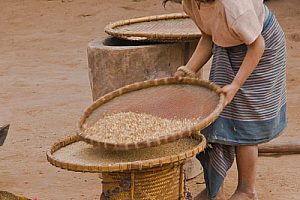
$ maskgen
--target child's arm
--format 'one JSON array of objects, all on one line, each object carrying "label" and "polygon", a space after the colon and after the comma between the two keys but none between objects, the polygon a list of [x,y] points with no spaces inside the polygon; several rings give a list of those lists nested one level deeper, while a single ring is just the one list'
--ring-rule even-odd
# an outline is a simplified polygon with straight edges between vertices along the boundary
[{"label": "child's arm", "polygon": [[229,104],[232,100],[234,96],[239,89],[244,83],[253,71],[259,62],[264,52],[265,46],[264,38],[260,34],[257,39],[254,42],[247,46],[248,48],[246,55],[241,65],[239,70],[231,84],[224,86],[222,89],[225,94],[225,105]]},{"label": "child's arm", "polygon": [[202,33],[202,36],[192,56],[186,65],[188,68],[194,72],[196,72],[200,70],[207,61],[211,58],[212,54],[212,45],[213,45],[211,36],[204,33]]},{"label": "child's arm", "polygon": [[[202,68],[205,63],[211,58],[212,54],[212,40],[211,36],[204,33],[202,33],[202,37],[200,39],[196,48],[186,66],[189,70],[195,73]],[[181,71],[177,71],[174,75],[175,77],[178,76],[182,76]]]}]

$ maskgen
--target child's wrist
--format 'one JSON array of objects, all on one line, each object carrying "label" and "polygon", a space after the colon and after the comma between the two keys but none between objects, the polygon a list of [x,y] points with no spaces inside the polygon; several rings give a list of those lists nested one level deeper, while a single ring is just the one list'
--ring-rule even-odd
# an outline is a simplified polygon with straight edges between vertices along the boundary
[{"label": "child's wrist", "polygon": [[237,81],[238,80],[233,80],[231,84],[239,88],[242,86],[241,82]]}]

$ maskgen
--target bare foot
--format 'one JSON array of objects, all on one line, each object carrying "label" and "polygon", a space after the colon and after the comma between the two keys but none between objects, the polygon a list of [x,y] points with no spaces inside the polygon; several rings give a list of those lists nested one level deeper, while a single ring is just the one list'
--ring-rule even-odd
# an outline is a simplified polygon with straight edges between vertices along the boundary
[{"label": "bare foot", "polygon": [[[207,193],[207,190],[205,189],[199,193],[194,199],[195,200],[209,200]],[[222,190],[217,194],[218,195],[214,198],[210,200],[225,200],[225,197]]]},{"label": "bare foot", "polygon": [[226,199],[223,193],[218,193],[218,195],[214,198],[211,200],[225,200]]},{"label": "bare foot", "polygon": [[228,199],[231,200],[258,200],[258,197],[256,192],[252,193],[246,193],[238,191],[237,191]]}]

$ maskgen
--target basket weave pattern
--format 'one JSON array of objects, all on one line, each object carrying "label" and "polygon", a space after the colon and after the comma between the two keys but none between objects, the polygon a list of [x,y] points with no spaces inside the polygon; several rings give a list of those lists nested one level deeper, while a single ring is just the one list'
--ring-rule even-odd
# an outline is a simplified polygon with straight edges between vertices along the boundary
[{"label": "basket weave pattern", "polygon": [[123,20],[115,22],[108,24],[105,28],[105,32],[110,35],[120,38],[130,40],[141,40],[166,41],[191,40],[200,39],[201,33],[191,20],[186,14],[182,13],[172,13],[174,14],[169,14],[152,16]]},{"label": "basket weave pattern", "polygon": [[[219,115],[223,109],[224,101],[224,95],[220,92],[220,88],[214,84],[210,82],[203,80],[192,78],[185,78],[181,79],[173,78],[161,78],[163,79],[150,80],[136,83],[126,86],[107,94],[100,98],[96,101],[89,107],[86,110],[80,119],[78,126],[79,130],[78,133],[82,140],[83,140],[90,144],[103,147],[109,149],[120,150],[124,150],[144,148],[172,142],[181,138],[189,136],[201,130],[211,124]],[[194,126],[175,133],[171,135],[164,136],[157,138],[134,143],[112,143],[95,140],[91,139],[88,134],[84,133],[84,131],[86,128],[87,119],[103,105],[108,102],[127,93],[128,93],[152,87],[163,85],[170,85],[173,84],[181,84],[194,85],[206,88],[219,95],[219,101],[215,109],[206,117]]]},{"label": "basket weave pattern", "polygon": [[[155,159],[139,161],[139,162],[118,163],[115,165],[104,165],[99,162],[98,165],[90,165],[87,163],[83,165],[65,162],[61,160],[59,160],[54,156],[55,152],[67,146],[77,142],[81,142],[77,134],[66,138],[54,144],[51,149],[47,151],[47,159],[52,164],[63,169],[81,172],[87,172],[102,173],[102,178],[103,194],[114,194],[106,196],[107,199],[118,200],[144,200],[161,199],[162,195],[164,200],[184,199],[184,173],[183,166],[186,159],[196,155],[198,153],[203,151],[206,145],[206,141],[204,135],[194,135],[193,138],[200,142],[199,144],[187,151],[172,155]],[[129,187],[125,187],[128,189],[122,190],[121,183],[125,180],[130,183]],[[118,191],[120,192],[111,193],[111,191]]]},{"label": "basket weave pattern", "polygon": [[135,162],[119,163],[107,165],[100,163],[96,165],[88,165],[90,164],[83,165],[75,163],[69,163],[65,161],[59,160],[54,156],[54,153],[67,146],[76,142],[80,141],[79,135],[73,135],[59,141],[52,146],[52,148],[47,151],[47,158],[50,163],[54,166],[73,171],[81,172],[85,172],[98,173],[127,171],[138,170],[144,170],[151,169],[157,167],[161,167],[172,164],[172,163],[181,162],[189,158],[194,156],[198,153],[203,151],[206,146],[206,138],[202,135],[194,135],[193,137],[199,141],[199,145],[198,145],[191,149],[187,151],[176,154],[155,159],[141,161]]},{"label": "basket weave pattern", "polygon": [[183,163],[174,163],[173,165],[169,165],[164,167],[157,167],[150,170],[127,172],[102,173],[103,179],[103,192],[111,191],[120,186],[117,184],[123,180],[130,180],[131,186],[128,191],[121,192],[116,194],[109,197],[109,199],[114,200],[120,200],[137,199],[142,200],[161,199],[163,194],[163,199],[168,200],[180,199],[183,197],[184,193],[183,189],[184,181],[182,178],[183,174],[182,167]]}]

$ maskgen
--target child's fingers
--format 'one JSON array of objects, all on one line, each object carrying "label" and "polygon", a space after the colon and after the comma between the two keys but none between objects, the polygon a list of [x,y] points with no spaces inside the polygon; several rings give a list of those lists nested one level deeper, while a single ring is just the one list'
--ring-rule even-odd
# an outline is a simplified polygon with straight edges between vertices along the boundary
[{"label": "child's fingers", "polygon": [[185,73],[181,71],[176,71],[174,75],[175,78],[182,79],[185,75]]}]

